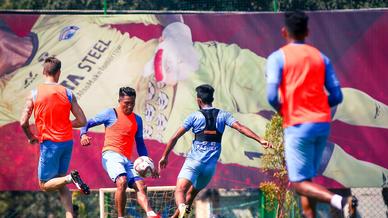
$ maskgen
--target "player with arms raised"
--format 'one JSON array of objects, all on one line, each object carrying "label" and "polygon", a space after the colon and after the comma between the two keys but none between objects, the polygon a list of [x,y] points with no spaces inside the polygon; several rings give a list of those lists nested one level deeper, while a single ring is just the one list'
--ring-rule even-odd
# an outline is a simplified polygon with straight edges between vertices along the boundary
[{"label": "player with arms raised", "polygon": [[215,172],[217,162],[221,153],[221,139],[226,125],[237,130],[241,133],[267,147],[268,142],[257,135],[245,126],[239,123],[236,119],[232,117],[231,113],[212,107],[214,89],[211,85],[201,85],[196,88],[197,96],[197,103],[200,110],[189,115],[184,122],[183,126],[179,128],[172,138],[168,142],[165,150],[159,164],[159,170],[166,168],[168,161],[168,155],[175,145],[179,138],[192,128],[195,138],[193,142],[192,147],[178,176],[175,194],[175,198],[178,209],[173,217],[186,217],[190,212],[190,208],[194,199],[199,192],[201,190],[207,186]]}]

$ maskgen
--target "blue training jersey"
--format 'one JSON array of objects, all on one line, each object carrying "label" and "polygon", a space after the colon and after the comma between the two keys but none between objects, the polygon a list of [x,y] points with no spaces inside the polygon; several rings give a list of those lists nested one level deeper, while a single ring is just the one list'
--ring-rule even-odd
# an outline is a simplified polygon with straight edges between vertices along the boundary
[{"label": "blue training jersey", "polygon": [[[187,158],[190,158],[202,162],[206,163],[215,162],[219,159],[221,152],[221,143],[212,142],[200,141],[193,140],[192,148],[188,154]],[[194,134],[198,133],[204,130],[206,126],[206,120],[204,116],[200,111],[196,111],[188,116],[185,120],[183,126],[188,132],[191,128]],[[216,127],[219,132],[223,133],[226,125],[230,127],[236,120],[231,113],[226,111],[220,110],[217,117],[216,122]],[[204,110],[209,109],[213,109],[211,108],[203,108]]]}]

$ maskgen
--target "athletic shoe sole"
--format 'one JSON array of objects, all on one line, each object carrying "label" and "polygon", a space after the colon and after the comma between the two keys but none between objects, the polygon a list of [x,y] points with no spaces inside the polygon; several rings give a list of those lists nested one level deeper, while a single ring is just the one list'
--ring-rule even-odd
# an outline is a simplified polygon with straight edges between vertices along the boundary
[{"label": "athletic shoe sole", "polygon": [[85,195],[89,195],[90,194],[90,190],[86,183],[83,182],[77,170],[73,170],[71,173],[72,181],[76,186],[79,190],[81,190]]}]

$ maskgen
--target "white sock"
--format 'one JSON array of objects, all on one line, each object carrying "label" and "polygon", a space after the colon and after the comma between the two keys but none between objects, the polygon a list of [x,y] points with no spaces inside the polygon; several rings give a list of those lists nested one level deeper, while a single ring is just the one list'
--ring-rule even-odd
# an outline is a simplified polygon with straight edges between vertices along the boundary
[{"label": "white sock", "polygon": [[67,183],[71,183],[72,182],[72,178],[70,174],[66,175],[65,178]]},{"label": "white sock", "polygon": [[147,214],[147,216],[157,216],[157,214],[153,211],[149,211],[145,214]]},{"label": "white sock", "polygon": [[342,196],[336,194],[331,198],[330,203],[331,205],[336,208],[340,210],[342,210]]},{"label": "white sock", "polygon": [[120,218],[125,218],[123,217],[117,217]]}]

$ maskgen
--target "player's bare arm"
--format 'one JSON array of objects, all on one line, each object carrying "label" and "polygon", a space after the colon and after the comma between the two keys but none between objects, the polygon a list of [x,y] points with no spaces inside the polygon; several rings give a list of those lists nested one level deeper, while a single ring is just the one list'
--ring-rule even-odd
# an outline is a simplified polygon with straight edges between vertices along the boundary
[{"label": "player's bare arm", "polygon": [[29,120],[32,114],[34,106],[33,103],[32,95],[31,95],[27,97],[24,110],[23,109],[22,115],[20,120],[20,124],[24,132],[27,137],[30,144],[33,144],[38,143],[38,140],[36,136],[32,133],[30,129]]},{"label": "player's bare arm", "polygon": [[265,147],[269,147],[269,142],[267,141],[263,138],[254,133],[253,131],[244,125],[237,121],[233,123],[231,127],[234,129],[235,129],[246,136],[253,139],[258,142]]},{"label": "player's bare arm", "polygon": [[176,143],[181,136],[182,136],[187,132],[185,128],[181,127],[180,127],[170,140],[168,142],[166,146],[166,148],[164,152],[163,151],[163,155],[159,162],[159,171],[162,169],[166,168],[166,167],[168,163],[168,156],[169,154],[176,144]]},{"label": "player's bare arm", "polygon": [[87,121],[84,113],[82,109],[79,105],[75,96],[73,94],[71,105],[71,111],[75,118],[76,119],[72,120],[72,127],[75,128],[79,128],[85,126]]}]

